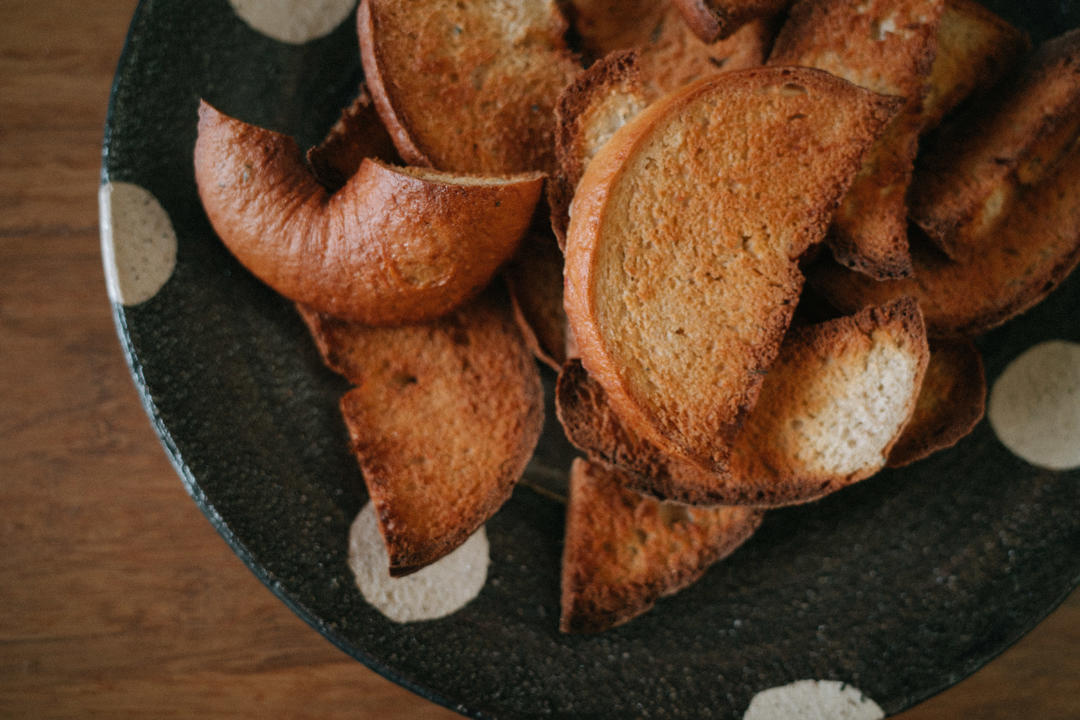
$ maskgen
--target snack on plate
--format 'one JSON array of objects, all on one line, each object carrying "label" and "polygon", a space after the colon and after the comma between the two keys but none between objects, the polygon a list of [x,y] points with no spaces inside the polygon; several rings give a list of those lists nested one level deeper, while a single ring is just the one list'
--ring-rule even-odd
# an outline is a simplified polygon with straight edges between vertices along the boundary
[{"label": "snack on plate", "polygon": [[529,224],[542,187],[543,176],[537,173],[495,178],[453,175],[425,169],[393,167],[368,158],[341,189],[331,194],[316,180],[292,138],[230,118],[204,102],[200,104],[198,138],[195,148],[195,174],[202,204],[214,228],[229,250],[257,277],[283,295],[322,312],[371,324],[387,325],[439,317],[478,293],[515,249]]},{"label": "snack on plate", "polygon": [[812,283],[838,308],[849,312],[869,304],[879,304],[904,294],[918,298],[931,337],[973,337],[993,328],[1034,306],[1056,288],[1080,262],[1080,145],[1073,143],[1049,178],[1034,186],[1022,188],[1008,215],[1001,220],[991,242],[967,262],[952,261],[926,241],[912,244],[915,278],[879,282],[824,261],[807,271]]},{"label": "snack on plate", "polygon": [[711,565],[732,553],[751,536],[763,520],[761,512],[748,508],[718,506],[703,508],[659,501],[626,489],[618,480],[619,471],[577,458],[571,467],[562,569],[560,630],[564,632],[598,632],[622,624],[650,609],[660,597],[671,595],[698,580]]},{"label": "snack on plate", "polygon": [[506,1],[498,0],[434,0],[424,3],[406,3],[395,0],[362,0],[358,10],[358,31],[364,73],[379,113],[405,161],[454,172],[511,173],[535,170],[550,172],[554,163],[552,110],[559,94],[581,67],[566,47],[563,37],[567,25],[554,0]]},{"label": "snack on plate", "polygon": [[967,261],[993,243],[997,245],[996,230],[1006,219],[1019,191],[1040,182],[1069,150],[1080,131],[1080,30],[1075,30],[1043,44],[1024,64],[1015,77],[1008,79],[988,97],[944,129],[934,143],[922,154],[911,198],[911,217],[946,254],[959,261]]},{"label": "snack on plate", "polygon": [[709,470],[723,470],[733,436],[756,399],[763,376],[775,357],[803,283],[795,261],[825,234],[832,208],[851,182],[867,149],[896,112],[898,103],[816,70],[801,68],[762,68],[715,75],[655,102],[616,133],[590,162],[576,192],[567,239],[564,305],[585,366],[602,387],[622,421],[667,453],[686,456]]},{"label": "snack on plate", "polygon": [[905,98],[903,109],[864,161],[863,167],[835,215],[829,242],[834,255],[840,263],[880,280],[911,275],[911,262],[908,254],[906,193],[910,184],[918,137],[923,124],[921,109],[934,56],[944,0],[798,0],[781,29],[769,59],[769,65],[803,65],[822,69],[873,91]]},{"label": "snack on plate", "polygon": [[915,409],[914,414],[888,456],[888,467],[900,467],[924,458],[937,451],[951,447],[968,434],[984,415],[987,388],[981,355],[971,340],[948,341],[936,340],[930,344],[930,357]]},{"label": "snack on plate", "polygon": [[856,315],[791,330],[763,384],[759,399],[733,444],[727,472],[712,473],[665,453],[624,425],[608,405],[602,388],[586,374],[579,362],[570,361],[561,372],[556,389],[556,410],[570,440],[593,459],[622,468],[622,482],[629,488],[660,498],[695,504],[747,504],[760,507],[773,507],[812,500],[866,478],[880,470],[914,410],[927,361],[925,330],[916,303],[905,298],[879,308],[867,308]]},{"label": "snack on plate", "polygon": [[557,372],[566,359],[568,350],[567,321],[563,305],[563,256],[554,237],[548,232],[532,230],[523,240],[517,252],[504,269],[504,275],[509,288],[515,318],[528,347],[538,359]]},{"label": "snack on plate", "polygon": [[729,36],[747,23],[760,18],[769,18],[781,12],[790,4],[791,0],[671,0],[677,6],[687,24],[703,42],[710,43]]},{"label": "snack on plate", "polygon": [[922,107],[923,134],[936,127],[945,115],[970,96],[981,94],[991,87],[1011,69],[1016,59],[1030,49],[1030,40],[1026,33],[1016,28],[974,0],[946,0],[938,30],[937,49],[929,78],[929,86]]},{"label": "snack on plate", "polygon": [[327,365],[356,385],[341,399],[341,410],[388,549],[391,575],[405,575],[435,561],[459,546],[507,501],[534,450],[543,423],[543,399],[538,370],[517,329],[505,294],[494,288],[449,315],[429,323],[388,328],[373,328],[300,309]]}]

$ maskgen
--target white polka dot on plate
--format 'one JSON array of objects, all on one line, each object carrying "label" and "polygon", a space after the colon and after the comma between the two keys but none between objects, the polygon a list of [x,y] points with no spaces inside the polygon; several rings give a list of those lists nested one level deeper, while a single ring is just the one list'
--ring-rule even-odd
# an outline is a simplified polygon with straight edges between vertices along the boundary
[{"label": "white polka dot on plate", "polygon": [[1080,344],[1063,341],[1048,341],[1032,347],[1010,363],[994,383],[989,399],[987,414],[991,425],[1001,442],[1012,452],[1033,465],[1056,470],[1080,467]]},{"label": "white polka dot on plate", "polygon": [[150,299],[156,294],[170,277],[176,264],[177,238],[168,215],[151,193],[136,185],[123,182],[106,183],[99,188],[99,211],[101,243],[108,292],[111,300],[126,305],[134,305]]},{"label": "white polka dot on plate", "polygon": [[783,686],[771,688],[755,694],[742,720],[879,720],[885,716],[881,708],[856,688],[842,682],[823,680],[801,680]]},{"label": "white polka dot on plate", "polygon": [[388,557],[372,504],[370,501],[360,512],[351,526],[349,541],[349,564],[361,593],[367,601],[395,623],[440,618],[459,610],[479,594],[486,580],[489,561],[489,545],[482,527],[457,549],[438,561],[416,572],[401,578],[390,578]]},{"label": "white polka dot on plate", "polygon": [[287,43],[300,44],[327,35],[346,19],[358,0],[229,0],[230,5],[239,17],[253,29],[276,40]]}]

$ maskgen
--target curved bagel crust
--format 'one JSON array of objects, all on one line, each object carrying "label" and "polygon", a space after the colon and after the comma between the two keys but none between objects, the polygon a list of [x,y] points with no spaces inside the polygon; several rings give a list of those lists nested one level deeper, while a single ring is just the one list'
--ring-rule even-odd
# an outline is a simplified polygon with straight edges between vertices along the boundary
[{"label": "curved bagel crust", "polygon": [[375,326],[428,320],[445,314],[481,291],[502,263],[511,256],[528,227],[543,184],[543,174],[535,173],[499,178],[464,177],[411,168],[396,168],[368,158],[339,191],[331,194],[313,177],[292,138],[230,118],[204,102],[200,105],[199,134],[195,150],[195,170],[199,194],[212,225],[227,247],[251,272],[282,295],[322,312]]}]

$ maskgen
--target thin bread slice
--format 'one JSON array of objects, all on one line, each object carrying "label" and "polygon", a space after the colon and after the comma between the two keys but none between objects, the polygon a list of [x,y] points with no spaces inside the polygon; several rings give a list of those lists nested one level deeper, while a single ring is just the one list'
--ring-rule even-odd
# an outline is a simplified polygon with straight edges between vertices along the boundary
[{"label": "thin bread slice", "polygon": [[391,575],[405,575],[439,559],[461,544],[507,501],[535,448],[543,422],[542,390],[537,367],[520,336],[504,294],[491,290],[446,317],[429,323],[391,328],[372,328],[302,309],[302,314],[328,366],[356,385],[341,398],[341,410],[388,549]]},{"label": "thin bread slice", "polygon": [[984,415],[987,388],[981,355],[971,340],[949,341],[936,340],[930,344],[930,357],[914,413],[888,457],[889,467],[900,467],[924,458],[940,450],[952,447],[970,432]]},{"label": "thin bread slice", "polygon": [[560,631],[571,633],[599,632],[617,626],[649,610],[660,597],[671,595],[698,580],[711,565],[735,551],[760,525],[763,514],[750,508],[726,507],[695,508],[656,500],[626,489],[619,481],[618,471],[578,458],[571,465],[569,495],[562,566]]},{"label": "thin bread slice", "polygon": [[193,162],[199,195],[211,224],[226,247],[253,274],[282,295],[326,313],[366,323],[385,325],[426,320],[444,314],[477,294],[488,283],[501,264],[512,255],[530,223],[543,185],[543,175],[536,173],[499,177],[453,175],[426,169],[394,167],[366,157],[344,186],[331,194],[315,178],[292,138],[236,120],[201,102]]},{"label": "thin bread slice", "polygon": [[869,0],[857,3],[846,0],[801,0],[794,5],[777,38],[769,60],[769,64],[813,66],[880,93],[903,97],[907,104],[874,147],[835,216],[828,244],[839,262],[878,279],[910,276],[911,266],[908,252],[906,195],[910,182],[922,122],[921,108],[936,47],[938,28],[944,0]]},{"label": "thin bread slice", "polygon": [[790,4],[791,0],[672,0],[673,4],[678,8],[688,26],[703,42],[712,43],[731,35],[746,24],[756,19],[772,17],[783,11]]},{"label": "thin bread slice", "polygon": [[603,387],[622,421],[669,453],[685,455],[709,469],[722,470],[730,442],[756,398],[762,378],[775,357],[803,283],[795,260],[823,237],[837,200],[844,194],[867,149],[897,110],[897,103],[820,71],[803,68],[762,68],[715,75],[655,102],[615,133],[588,165],[575,195],[567,240],[565,307],[584,365]]},{"label": "thin bread slice", "polygon": [[363,69],[377,108],[400,153],[407,162],[455,172],[505,173],[553,169],[554,105],[559,93],[581,68],[562,40],[567,25],[554,0],[474,0],[468,3],[451,0],[406,3],[395,0],[362,0],[358,12],[358,29]]},{"label": "thin bread slice", "polygon": [[836,308],[849,312],[869,304],[879,304],[904,294],[917,297],[927,320],[928,332],[934,337],[973,337],[994,328],[1037,304],[1058,286],[1080,262],[1080,145],[1075,142],[1051,176],[1036,186],[1024,188],[1008,214],[999,224],[992,241],[965,263],[950,260],[925,240],[911,245],[916,274],[912,279],[878,282],[828,262],[817,263],[808,273],[813,284]]},{"label": "thin bread slice", "polygon": [[534,230],[524,238],[517,252],[505,268],[503,273],[509,287],[515,318],[527,345],[536,357],[557,372],[567,357],[567,322],[563,304],[563,256],[554,237],[550,233]]},{"label": "thin bread slice", "polygon": [[1021,55],[1031,49],[1028,35],[974,0],[946,0],[938,31],[937,49],[929,78],[929,85],[922,107],[922,132],[925,133],[937,126],[944,116],[971,95],[978,95],[987,90],[1003,77]]},{"label": "thin bread slice", "polygon": [[911,217],[946,254],[964,262],[997,240],[995,230],[1007,215],[1021,187],[1038,183],[1052,168],[1080,131],[1080,28],[1043,44],[1007,83],[943,131],[935,143],[922,154],[911,196]]},{"label": "thin bread slice", "polygon": [[357,96],[343,111],[322,142],[306,151],[306,159],[318,181],[331,192],[338,190],[356,173],[365,158],[374,158],[389,164],[401,164],[391,137],[381,123],[366,85],[362,81]]},{"label": "thin bread slice", "polygon": [[569,439],[592,458],[623,469],[626,486],[659,498],[695,504],[748,504],[767,508],[812,500],[866,478],[880,470],[914,409],[928,359],[925,331],[916,303],[904,298],[879,308],[868,308],[855,315],[791,330],[763,385],[758,402],[735,441],[727,472],[713,473],[665,453],[625,425],[608,405],[603,389],[573,360],[565,365],[556,385],[556,411]]}]

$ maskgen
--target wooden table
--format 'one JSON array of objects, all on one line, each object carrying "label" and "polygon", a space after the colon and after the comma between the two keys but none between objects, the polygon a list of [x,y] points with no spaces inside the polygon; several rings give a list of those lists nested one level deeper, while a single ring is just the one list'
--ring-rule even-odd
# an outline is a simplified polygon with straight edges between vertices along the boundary
[{"label": "wooden table", "polygon": [[[76,4],[47,0],[4,0],[0,52],[0,381],[5,410],[0,416],[0,602],[0,717],[93,716],[237,716],[403,718],[457,716],[391,684],[343,654],[295,616],[254,578],[189,500],[144,416],[120,350],[106,297],[99,253],[96,197],[102,133],[109,87],[135,0],[90,0]],[[1023,641],[972,677],[902,716],[906,720],[962,718],[1080,718],[1080,592],[1075,594]]]}]

